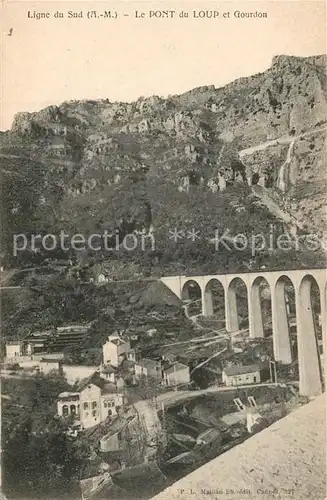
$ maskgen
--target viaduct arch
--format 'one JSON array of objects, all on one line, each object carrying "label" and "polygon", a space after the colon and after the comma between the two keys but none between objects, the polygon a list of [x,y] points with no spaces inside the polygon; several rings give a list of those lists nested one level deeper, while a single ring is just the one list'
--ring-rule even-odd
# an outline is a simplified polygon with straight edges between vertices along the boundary
[{"label": "viaduct arch", "polygon": [[274,357],[276,361],[286,364],[292,363],[292,352],[288,314],[288,305],[286,299],[286,288],[291,284],[294,290],[295,300],[296,323],[300,394],[314,397],[322,392],[322,371],[316,333],[316,323],[312,306],[312,283],[316,283],[320,301],[323,346],[325,350],[326,336],[327,306],[327,275],[325,269],[313,269],[309,270],[270,271],[200,276],[178,276],[162,277],[161,281],[182,300],[184,285],[190,281],[195,282],[201,291],[200,298],[202,306],[202,315],[207,316],[213,315],[213,299],[209,284],[215,281],[222,285],[224,297],[225,323],[226,330],[230,332],[239,330],[239,324],[235,284],[237,280],[242,280],[246,287],[248,307],[249,336],[253,338],[259,338],[264,336],[264,327],[260,294],[260,283],[263,279],[268,285],[270,290]]}]

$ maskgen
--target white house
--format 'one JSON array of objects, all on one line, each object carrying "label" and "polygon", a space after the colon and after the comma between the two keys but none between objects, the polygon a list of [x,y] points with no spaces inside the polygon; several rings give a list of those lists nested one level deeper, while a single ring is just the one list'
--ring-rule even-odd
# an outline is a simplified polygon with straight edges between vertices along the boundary
[{"label": "white house", "polygon": [[226,386],[233,386],[260,383],[261,379],[260,374],[260,369],[258,365],[250,365],[246,366],[240,365],[242,366],[233,366],[224,368],[222,374],[222,379]]},{"label": "white house", "polygon": [[89,428],[100,423],[108,417],[117,415],[117,409],[127,403],[126,396],[117,392],[116,386],[107,383],[99,377],[99,373],[94,373],[92,376],[82,381],[74,392],[64,392],[59,395],[57,401],[57,412],[60,417],[72,417],[77,421],[85,428]]},{"label": "white house", "polygon": [[109,281],[108,276],[107,278],[104,274],[100,273],[97,277],[97,282],[100,283],[107,283]]},{"label": "white house", "polygon": [[163,384],[167,386],[173,386],[190,383],[190,371],[188,366],[183,364],[179,362],[177,362],[165,369],[163,373]]},{"label": "white house", "polygon": [[127,354],[127,359],[130,361],[136,362],[140,360],[141,358],[141,352],[134,349],[130,349],[130,350]]},{"label": "white house", "polygon": [[116,368],[114,367],[110,364],[105,364],[107,365],[102,365],[100,369],[100,376],[104,379],[110,382],[115,383],[116,381]]},{"label": "white house", "polygon": [[115,334],[109,336],[107,342],[102,346],[103,352],[103,364],[110,364],[115,367],[117,367],[123,362],[127,355],[130,349],[130,343],[128,340],[124,340],[121,336]]},{"label": "white house", "polygon": [[57,359],[46,358],[42,358],[41,360],[37,362],[36,369],[39,373],[45,374],[45,375],[54,370],[59,371],[57,372],[62,372],[62,361]]},{"label": "white house", "polygon": [[6,352],[6,356],[7,360],[19,357],[23,354],[23,342],[16,340],[18,341],[7,341],[5,347]]}]

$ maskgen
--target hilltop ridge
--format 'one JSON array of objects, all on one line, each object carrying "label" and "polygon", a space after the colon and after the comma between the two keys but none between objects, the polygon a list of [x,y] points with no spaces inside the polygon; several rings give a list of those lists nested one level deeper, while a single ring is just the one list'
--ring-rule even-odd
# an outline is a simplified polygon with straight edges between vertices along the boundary
[{"label": "hilltop ridge", "polygon": [[[208,268],[208,260],[213,259],[213,266],[236,265],[239,256],[213,255],[205,241],[214,236],[214,229],[229,228],[232,233],[259,231],[267,232],[272,223],[281,231],[285,230],[285,221],[269,211],[269,203],[264,203],[252,186],[260,185],[280,208],[293,216],[306,231],[325,230],[325,208],[324,200],[326,184],[325,154],[326,98],[326,56],[301,57],[281,55],[274,57],[270,68],[261,73],[236,80],[220,88],[211,85],[197,88],[182,94],[162,98],[157,96],[141,97],[135,102],[111,102],[107,99],[70,101],[32,113],[17,113],[10,131],[0,134],[0,151],[3,173],[3,235],[5,243],[2,254],[9,265],[18,265],[10,256],[10,235],[14,232],[55,232],[62,228],[70,232],[90,233],[119,227],[126,234],[136,230],[155,231],[159,262],[173,272],[181,269]],[[183,227],[185,231],[194,228],[202,231],[202,243],[186,241],[178,249],[167,237],[170,228]],[[246,262],[251,255],[242,255]],[[252,148],[253,152],[239,154]]]}]

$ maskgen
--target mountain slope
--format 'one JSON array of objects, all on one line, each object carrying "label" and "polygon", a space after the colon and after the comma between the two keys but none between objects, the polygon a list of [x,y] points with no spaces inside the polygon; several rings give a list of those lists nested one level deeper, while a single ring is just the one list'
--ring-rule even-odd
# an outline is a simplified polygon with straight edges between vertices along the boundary
[{"label": "mountain slope", "polygon": [[[314,232],[324,229],[324,202],[326,175],[324,152],[326,116],[326,56],[302,58],[290,56],[276,56],[268,70],[252,77],[243,78],[217,89],[213,86],[198,88],[179,96],[142,98],[132,103],[112,103],[107,99],[96,101],[71,101],[33,113],[17,113],[11,131],[0,134],[0,155],[3,172],[3,254],[6,266],[23,266],[27,263],[44,260],[50,252],[21,252],[17,258],[12,258],[12,233],[43,233],[59,234],[61,229],[70,234],[82,232],[85,236],[106,230],[119,232],[119,241],[135,230],[152,231],[156,247],[149,245],[146,250],[120,251],[119,260],[128,265],[137,262],[139,273],[208,271],[216,269],[233,269],[251,263],[253,252],[222,249],[218,253],[209,240],[214,238],[216,229],[222,234],[226,229],[233,235],[259,233],[268,234],[273,223],[277,236],[287,227],[296,225],[301,231]],[[286,259],[295,264],[313,265],[322,258],[305,253],[300,256],[291,252]],[[271,197],[280,208],[291,215],[292,221],[289,225],[276,213],[270,214],[265,197]],[[279,253],[262,252],[255,265],[278,265]],[[117,260],[117,252],[89,252],[89,258]],[[177,244],[170,239],[173,228],[184,231]],[[250,186],[257,184],[267,192],[264,196]],[[193,240],[190,232],[193,228],[200,233]]]}]

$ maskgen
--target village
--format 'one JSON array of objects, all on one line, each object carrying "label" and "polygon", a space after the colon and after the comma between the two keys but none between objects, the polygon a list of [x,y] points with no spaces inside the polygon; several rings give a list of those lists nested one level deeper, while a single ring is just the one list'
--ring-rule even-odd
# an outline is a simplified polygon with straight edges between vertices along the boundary
[{"label": "village", "polygon": [[31,333],[22,340],[6,342],[2,373],[4,378],[48,377],[63,376],[71,389],[58,394],[53,418],[68,422],[68,433],[72,439],[86,438],[95,452],[91,463],[96,464],[92,478],[81,479],[82,498],[94,498],[91,493],[98,481],[103,482],[103,474],[110,477],[112,481],[125,471],[133,470],[137,477],[144,475],[142,464],[160,476],[163,481],[156,481],[156,487],[177,479],[205,462],[239,443],[301,403],[298,395],[296,366],[284,370],[273,361],[271,339],[250,339],[245,331],[227,333],[225,329],[215,330],[205,329],[189,340],[178,341],[168,331],[164,343],[156,342],[156,328],[143,333],[151,340],[146,346],[139,341],[140,336],[121,329],[111,333],[93,358],[102,360],[97,364],[73,364],[67,357],[67,351],[80,344],[87,334],[89,326],[72,324],[49,331]]}]

